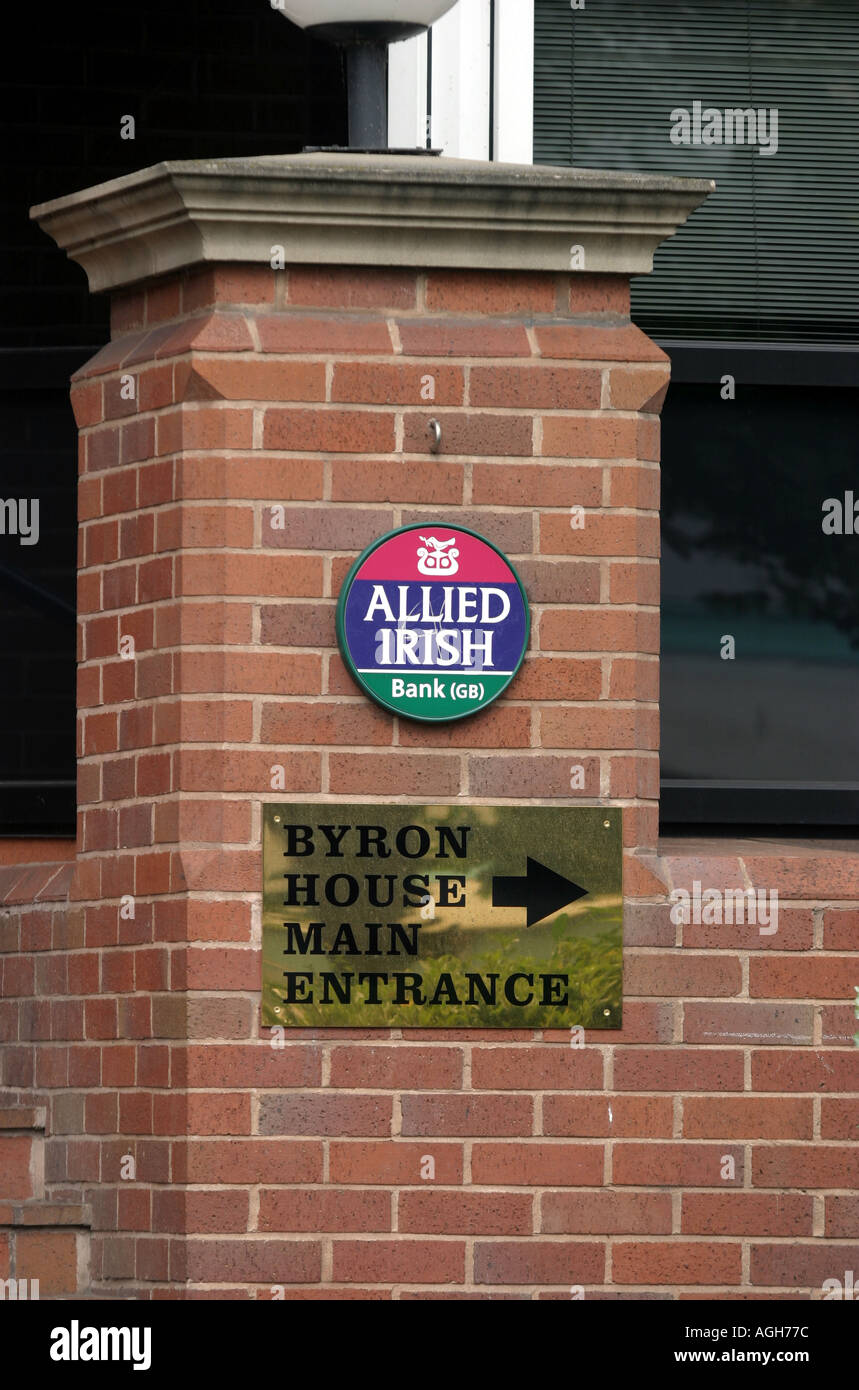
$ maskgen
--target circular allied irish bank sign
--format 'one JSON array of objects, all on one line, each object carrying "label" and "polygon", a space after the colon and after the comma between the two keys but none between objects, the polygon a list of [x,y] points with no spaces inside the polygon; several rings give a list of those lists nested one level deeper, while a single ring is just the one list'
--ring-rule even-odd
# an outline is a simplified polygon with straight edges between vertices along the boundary
[{"label": "circular allied irish bank sign", "polygon": [[495,546],[474,532],[461,527],[417,524],[389,533],[373,543],[358,559],[343,585],[337,609],[338,642],[347,665],[362,689],[389,711],[421,721],[451,721],[474,713],[491,703],[510,684],[524,657],[530,632],[527,597],[512,566]]}]

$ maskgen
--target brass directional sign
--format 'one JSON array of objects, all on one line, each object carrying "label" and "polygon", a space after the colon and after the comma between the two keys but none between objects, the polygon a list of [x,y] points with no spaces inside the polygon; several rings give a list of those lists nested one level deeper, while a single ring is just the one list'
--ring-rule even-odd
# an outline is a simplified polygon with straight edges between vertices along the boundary
[{"label": "brass directional sign", "polygon": [[263,1026],[289,1027],[620,1028],[622,1000],[622,814],[620,808],[345,804],[266,804],[263,819]]}]

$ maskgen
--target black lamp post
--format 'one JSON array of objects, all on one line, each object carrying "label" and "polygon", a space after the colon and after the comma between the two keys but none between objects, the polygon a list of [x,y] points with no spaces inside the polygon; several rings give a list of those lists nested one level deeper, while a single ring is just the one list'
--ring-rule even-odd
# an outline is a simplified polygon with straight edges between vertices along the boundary
[{"label": "black lamp post", "polygon": [[387,45],[423,32],[453,6],[458,0],[279,0],[276,7],[288,18],[311,34],[342,46],[346,49],[347,71],[349,149],[357,150],[384,150],[387,146],[388,105],[387,100]]}]

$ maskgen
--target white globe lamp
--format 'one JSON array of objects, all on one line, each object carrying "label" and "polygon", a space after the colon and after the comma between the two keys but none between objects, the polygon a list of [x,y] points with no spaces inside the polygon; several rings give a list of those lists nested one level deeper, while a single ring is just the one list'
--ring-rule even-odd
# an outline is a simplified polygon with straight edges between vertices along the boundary
[{"label": "white globe lamp", "polygon": [[387,45],[424,31],[454,6],[458,0],[273,0],[274,8],[310,34],[344,46],[347,52],[347,75],[349,122],[349,148],[356,150],[379,150],[387,146]]}]

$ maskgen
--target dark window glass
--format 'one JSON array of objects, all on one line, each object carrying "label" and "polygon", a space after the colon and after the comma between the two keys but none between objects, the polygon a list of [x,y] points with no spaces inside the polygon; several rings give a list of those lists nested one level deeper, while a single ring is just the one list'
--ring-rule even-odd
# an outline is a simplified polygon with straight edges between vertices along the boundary
[{"label": "dark window glass", "polygon": [[[28,207],[168,159],[295,152],[307,144],[343,144],[347,135],[342,60],[334,47],[310,40],[267,3],[238,0],[142,0],[125,7],[103,0],[80,5],[50,1],[16,8],[8,41],[4,96],[2,271],[0,275],[0,491],[4,503],[39,497],[39,543],[23,546],[7,524],[0,533],[0,651],[3,657],[2,713],[4,736],[0,752],[0,833],[73,833],[75,806],[74,678],[75,674],[76,428],[69,402],[69,375],[109,337],[109,298],[89,293],[85,276],[28,217]],[[121,121],[128,114],[135,119],[135,139],[121,139]]]},{"label": "dark window glass", "polygon": [[[603,0],[572,12],[565,0],[535,0],[535,159],[545,162],[713,177],[717,190],[656,253],[654,273],[633,282],[633,318],[670,352],[673,380],[663,412],[662,731],[663,819],[672,823],[859,824],[859,534],[825,534],[823,503],[858,491],[855,394],[859,336],[859,221],[854,212],[859,168],[859,6],[849,0],[730,0],[693,5],[686,0]],[[726,142],[726,111],[755,111],[757,140]],[[706,143],[703,133],[707,108],[721,114],[723,143]],[[671,142],[687,111],[693,141],[698,102],[698,144]]]},{"label": "dark window glass", "polygon": [[[668,785],[725,782],[737,790],[761,782],[773,788],[859,787],[859,519],[853,534],[853,488],[859,504],[859,462],[854,403],[849,392],[831,389],[740,386],[735,401],[722,401],[719,382],[706,385],[673,385],[663,419],[664,455],[662,523],[662,775]],[[838,525],[840,505],[841,534],[824,532],[823,523]],[[844,533],[845,496],[849,534]],[[729,787],[720,794],[728,805]]]},{"label": "dark window glass", "polygon": [[[3,678],[0,687],[0,807],[6,826],[21,830],[63,831],[74,825],[75,674],[75,587],[76,429],[64,395],[57,390],[0,391],[2,498],[0,502],[0,629],[3,658]],[[38,353],[30,358],[34,372],[38,372]]]}]

